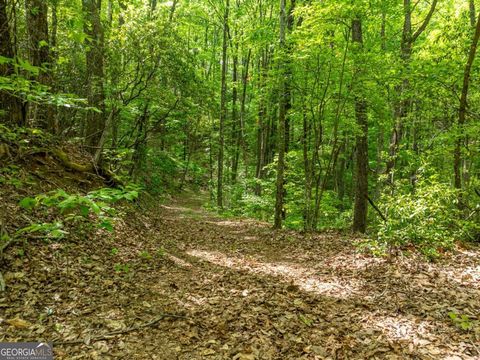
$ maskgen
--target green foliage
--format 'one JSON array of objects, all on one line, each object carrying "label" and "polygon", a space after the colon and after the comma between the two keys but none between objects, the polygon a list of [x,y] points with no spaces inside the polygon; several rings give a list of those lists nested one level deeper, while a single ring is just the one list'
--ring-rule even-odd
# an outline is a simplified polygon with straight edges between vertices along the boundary
[{"label": "green foliage", "polygon": [[20,59],[16,60],[0,56],[0,64],[9,64],[15,67],[16,72],[9,76],[0,76],[0,91],[8,93],[32,103],[54,105],[54,106],[70,108],[82,108],[86,110],[93,110],[97,111],[99,110],[88,106],[86,100],[73,94],[65,93],[54,93],[50,87],[31,79],[29,75],[34,78],[40,74],[40,68],[32,65],[28,61]]},{"label": "green foliage", "polygon": [[353,218],[351,209],[343,211],[341,210],[342,206],[342,201],[338,198],[338,194],[333,191],[325,191],[322,197],[320,205],[320,218],[318,228],[321,229],[348,229],[350,226],[352,218]]},{"label": "green foliage", "polygon": [[[413,41],[411,54],[402,54],[401,42],[410,36],[402,33],[406,13],[402,2],[292,1],[292,26],[286,30],[287,52],[279,48],[279,1],[267,0],[259,6],[250,0],[230,3],[226,84],[221,85],[221,40],[223,3],[204,0],[180,2],[174,9],[168,1],[152,9],[153,1],[112,2],[108,22],[104,10],[101,15],[105,27],[103,48],[85,31],[86,15],[79,0],[56,2],[58,18],[55,49],[46,49],[48,42],[42,39],[38,45],[52,54],[49,66],[35,66],[29,62],[24,12],[38,10],[25,7],[17,7],[15,34],[17,59],[0,56],[0,65],[12,71],[0,78],[0,90],[32,105],[29,109],[53,104],[58,129],[51,131],[92,147],[83,137],[91,124],[80,109],[101,111],[74,93],[81,93],[104,110],[105,140],[102,159],[121,179],[138,181],[154,196],[191,186],[197,190],[209,188],[213,200],[216,193],[217,157],[224,152],[224,216],[250,216],[271,222],[274,208],[278,141],[279,84],[288,81],[288,148],[285,171],[285,223],[288,228],[345,229],[351,226],[355,194],[356,138],[361,132],[355,121],[357,99],[365,99],[368,119],[369,193],[389,220],[383,224],[370,206],[369,228],[375,235],[370,247],[380,254],[392,248],[416,248],[431,258],[451,247],[456,239],[480,240],[479,170],[480,99],[478,54],[473,64],[468,99],[467,118],[463,126],[458,126],[458,104],[466,58],[473,31],[468,19],[468,2],[446,1],[436,7],[430,20]],[[102,189],[84,195],[55,192],[21,200],[19,205],[29,212],[41,208],[58,221],[97,226],[112,232],[115,214],[112,202],[136,200],[140,188]],[[9,144],[19,156],[56,139],[45,130],[20,128],[13,131],[0,123],[0,142]],[[463,138],[461,158],[464,210],[457,210],[457,194],[453,189],[452,162],[455,142]],[[103,79],[96,79],[102,87],[88,85],[91,49],[103,55]],[[0,183],[20,188],[29,183],[13,165],[0,168]],[[412,6],[412,33],[416,33],[431,8],[429,2]],[[220,89],[226,90],[227,108],[221,153],[219,131]],[[361,20],[365,52],[352,43],[352,19]],[[427,170],[438,178],[418,181],[415,190],[411,184],[427,159]],[[395,161],[391,175],[385,172],[389,159]],[[49,231],[47,225],[39,224],[35,231]],[[378,193],[394,191],[379,198]],[[0,117],[9,110],[0,108]],[[399,144],[388,143],[398,138]]]},{"label": "green foliage", "polygon": [[46,212],[49,209],[56,209],[59,213],[58,217],[63,220],[52,223],[33,224],[19,230],[18,234],[41,232],[46,233],[49,238],[62,238],[67,232],[63,230],[63,221],[78,225],[82,224],[88,228],[93,224],[99,228],[109,231],[113,231],[113,224],[116,212],[111,204],[123,200],[132,201],[138,198],[140,188],[134,184],[121,189],[104,188],[93,191],[89,193],[85,196],[77,194],[70,194],[62,190],[53,191],[46,194],[41,194],[34,197],[29,197],[23,198],[18,205],[29,212],[36,208],[43,208]]},{"label": "green foliage", "polygon": [[156,255],[161,258],[165,257],[166,253],[166,250],[162,247],[161,246],[158,250],[157,248]]},{"label": "green foliage", "polygon": [[28,234],[39,233],[44,234],[46,239],[62,239],[68,232],[63,229],[63,223],[59,222],[53,223],[45,223],[33,224],[29,226],[23,228],[17,231],[17,235]]},{"label": "green foliage", "polygon": [[[274,197],[273,199],[274,189],[267,181],[240,181],[236,184],[225,186],[226,190],[225,191],[228,195],[227,199],[229,204],[228,209],[223,211],[223,215],[240,216],[255,218],[266,221],[270,220],[272,216],[271,210],[274,205]],[[260,196],[249,190],[259,185],[260,183],[264,193]]]},{"label": "green foliage", "polygon": [[473,329],[474,325],[474,323],[467,315],[463,314],[458,314],[454,312],[449,312],[448,315],[452,322],[459,328],[464,331],[468,331]]},{"label": "green foliage", "polygon": [[144,260],[150,260],[152,259],[152,255],[146,250],[144,250],[140,252],[139,256]]},{"label": "green foliage", "polygon": [[418,249],[429,258],[436,258],[442,251],[451,249],[455,240],[459,238],[456,204],[457,194],[449,185],[437,181],[435,177],[427,179],[419,179],[415,191],[391,195],[385,194],[381,201],[381,210],[387,218],[386,222],[379,223],[376,229],[375,241],[385,248],[398,248],[405,249],[413,246]]},{"label": "green foliage", "polygon": [[130,273],[131,269],[129,264],[127,263],[123,264],[117,263],[114,266],[114,268],[115,272],[119,273],[123,273],[126,274]]},{"label": "green foliage", "polygon": [[20,169],[18,166],[14,165],[9,165],[0,169],[0,184],[10,185],[18,189],[22,187],[24,183],[20,178]]},{"label": "green foliage", "polygon": [[141,186],[134,184],[130,184],[120,189],[116,188],[103,188],[90,192],[86,197],[95,200],[100,200],[104,202],[111,203],[117,202],[123,200],[132,201],[137,199],[142,188]]}]

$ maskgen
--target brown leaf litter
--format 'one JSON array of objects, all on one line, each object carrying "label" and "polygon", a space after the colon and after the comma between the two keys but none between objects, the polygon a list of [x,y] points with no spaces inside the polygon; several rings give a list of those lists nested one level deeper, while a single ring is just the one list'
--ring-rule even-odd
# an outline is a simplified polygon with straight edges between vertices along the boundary
[{"label": "brown leaf litter", "polygon": [[[390,261],[359,253],[352,244],[352,238],[332,233],[303,235],[290,231],[273,231],[264,223],[242,219],[222,220],[200,209],[199,201],[181,199],[145,212],[129,209],[117,222],[114,234],[99,230],[85,238],[78,237],[54,243],[33,242],[22,246],[24,255],[18,256],[18,246],[8,250],[9,268],[3,269],[9,290],[0,298],[0,341],[56,341],[64,344],[55,346],[56,359],[367,359],[480,359],[480,251],[460,249],[452,257],[439,263],[427,263],[415,258],[400,258]],[[464,330],[448,313],[467,316],[469,328]],[[150,324],[162,314],[177,314],[179,318],[166,317]]]}]

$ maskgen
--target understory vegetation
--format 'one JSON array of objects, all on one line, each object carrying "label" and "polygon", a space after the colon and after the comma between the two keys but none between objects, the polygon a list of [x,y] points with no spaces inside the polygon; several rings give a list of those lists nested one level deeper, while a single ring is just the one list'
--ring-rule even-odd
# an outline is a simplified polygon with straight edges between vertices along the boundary
[{"label": "understory vegetation", "polygon": [[[111,230],[114,217],[112,202],[135,199],[141,190],[158,197],[188,188],[209,193],[210,202],[204,205],[225,215],[251,217],[272,223],[275,228],[286,227],[307,232],[333,229],[367,234],[366,247],[377,253],[417,249],[432,259],[453,248],[456,241],[480,241],[479,71],[476,50],[480,34],[480,19],[474,0],[429,1],[317,2],[287,0],[197,1],[86,0],[82,1],[0,0],[1,33],[0,80],[0,134],[1,184],[22,188],[16,162],[25,157],[43,155],[52,157],[70,171],[99,174],[106,188],[80,195],[63,189],[18,200],[24,211],[47,211],[52,221],[17,229],[19,233],[40,232],[56,238],[64,235],[63,223],[92,224]],[[80,162],[75,152],[83,153]]]}]

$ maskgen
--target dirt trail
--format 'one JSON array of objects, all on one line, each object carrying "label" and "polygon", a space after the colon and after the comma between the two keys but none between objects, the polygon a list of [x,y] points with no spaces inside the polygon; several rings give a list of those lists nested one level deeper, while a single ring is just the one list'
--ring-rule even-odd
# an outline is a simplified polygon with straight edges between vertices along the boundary
[{"label": "dirt trail", "polygon": [[[155,215],[130,213],[118,224],[117,237],[100,236],[94,241],[72,244],[51,244],[39,246],[35,255],[16,263],[9,273],[9,280],[15,282],[7,296],[0,300],[1,324],[0,341],[10,341],[55,338],[59,341],[83,339],[84,345],[56,345],[57,359],[410,359],[480,359],[479,311],[480,307],[480,256],[478,252],[463,250],[444,264],[429,264],[405,258],[390,262],[358,253],[352,245],[351,238],[332,233],[306,236],[290,231],[272,231],[268,224],[244,219],[221,219],[201,209],[202,195],[190,194],[159,207]],[[146,323],[162,313],[182,314],[186,319],[164,319],[154,326],[96,342],[88,341],[97,335]],[[460,322],[449,317],[448,312],[468,316],[469,330],[462,330]],[[16,317],[29,323],[25,327],[10,325],[5,322]]]}]

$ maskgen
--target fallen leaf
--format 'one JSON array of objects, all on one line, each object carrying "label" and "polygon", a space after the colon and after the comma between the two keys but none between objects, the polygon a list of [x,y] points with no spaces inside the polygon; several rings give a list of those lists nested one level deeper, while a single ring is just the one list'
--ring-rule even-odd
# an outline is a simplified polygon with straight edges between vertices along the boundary
[{"label": "fallen leaf", "polygon": [[239,353],[234,356],[233,360],[255,360],[255,356],[253,354]]},{"label": "fallen leaf", "polygon": [[19,318],[16,318],[12,319],[6,320],[6,323],[16,328],[29,328],[32,324],[25,320]]}]

